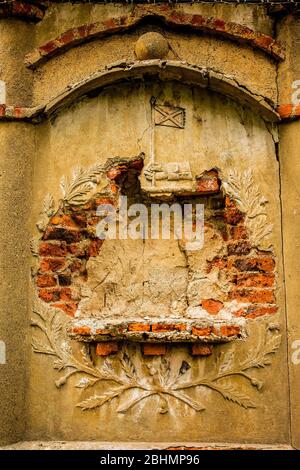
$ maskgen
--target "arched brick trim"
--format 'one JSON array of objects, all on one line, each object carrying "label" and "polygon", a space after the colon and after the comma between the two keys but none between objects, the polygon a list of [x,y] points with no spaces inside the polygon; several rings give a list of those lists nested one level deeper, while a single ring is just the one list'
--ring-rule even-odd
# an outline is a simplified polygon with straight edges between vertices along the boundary
[{"label": "arched brick trim", "polygon": [[0,3],[0,18],[14,17],[22,19],[33,22],[37,22],[43,19],[46,7],[43,4],[39,5],[38,2],[32,3],[25,1],[19,1],[15,0],[13,1],[9,1],[6,3]]},{"label": "arched brick trim", "polygon": [[300,103],[299,105],[289,104],[283,104],[278,106],[277,111],[279,114],[282,120],[285,121],[295,120],[300,118]]},{"label": "arched brick trim", "polygon": [[174,80],[191,85],[198,86],[212,90],[229,97],[240,103],[250,106],[253,110],[261,115],[265,120],[273,122],[279,120],[279,116],[276,111],[267,100],[260,96],[253,94],[242,85],[238,85],[234,79],[228,77],[221,73],[182,62],[178,61],[152,60],[146,61],[137,61],[130,63],[123,62],[106,66],[106,68],[89,76],[75,85],[69,86],[47,104],[38,106],[34,108],[25,108],[0,105],[0,120],[14,120],[18,119],[36,122],[46,119],[56,114],[81,98],[96,90],[115,83],[130,80],[140,79],[146,76],[150,76],[157,77],[162,80]]},{"label": "arched brick trim", "polygon": [[26,56],[25,61],[26,65],[33,68],[46,61],[53,56],[83,43],[98,38],[102,38],[117,33],[125,32],[133,28],[146,18],[155,18],[160,20],[166,25],[175,28],[188,28],[193,31],[201,31],[223,36],[232,40],[242,42],[259,49],[270,55],[276,59],[284,59],[284,54],[280,45],[271,37],[262,33],[254,31],[246,26],[237,23],[227,22],[221,19],[209,17],[205,17],[201,15],[194,15],[176,11],[168,6],[162,6],[152,10],[138,9],[131,15],[126,15],[115,18],[111,18],[105,21],[88,24],[67,30],[63,34],[48,42]]}]

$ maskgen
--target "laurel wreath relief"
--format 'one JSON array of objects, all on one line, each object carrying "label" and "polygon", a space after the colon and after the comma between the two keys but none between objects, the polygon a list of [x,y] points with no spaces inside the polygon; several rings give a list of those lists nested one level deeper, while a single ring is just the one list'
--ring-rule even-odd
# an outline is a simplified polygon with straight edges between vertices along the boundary
[{"label": "laurel wreath relief", "polygon": [[[88,344],[83,344],[77,353],[67,335],[68,320],[56,309],[38,301],[33,309],[34,315],[32,322],[35,332],[32,341],[33,352],[51,356],[54,360],[54,367],[60,375],[55,384],[59,388],[65,385],[72,376],[79,376],[76,388],[90,391],[90,395],[76,405],[83,410],[92,410],[118,399],[117,412],[125,413],[142,401],[157,395],[160,399],[159,413],[167,413],[171,400],[176,400],[199,412],[206,409],[199,399],[195,400],[189,395],[189,391],[193,390],[200,394],[204,388],[209,389],[231,402],[244,408],[255,408],[256,406],[252,399],[239,390],[235,378],[240,377],[249,385],[260,391],[264,383],[251,375],[253,369],[263,368],[271,364],[271,357],[279,347],[280,335],[267,328],[264,338],[258,341],[256,348],[236,361],[235,354],[231,351],[224,352],[214,361],[214,365],[208,375],[195,380],[190,377],[191,366],[186,360],[182,360],[180,367],[176,366],[167,357],[144,360],[137,345],[134,354],[126,346],[113,358],[102,360],[102,366],[94,365]],[[223,185],[224,189],[236,202],[240,209],[245,215],[245,221],[249,231],[251,240],[254,246],[271,247],[267,240],[273,228],[267,223],[266,199],[262,197],[258,187],[254,183],[251,170],[247,172],[232,171]],[[58,204],[80,205],[88,201],[91,191],[98,185],[106,165],[95,165],[85,170],[80,168],[75,171],[71,180],[62,177],[61,186],[63,197]],[[49,194],[45,198],[40,220],[36,225],[41,232],[45,230],[50,218],[57,210],[53,197]],[[37,257],[37,240],[33,239],[31,243],[31,252]],[[97,385],[101,384],[103,389],[103,383],[108,383],[106,392],[97,392]],[[202,359],[190,359],[194,361]]]},{"label": "laurel wreath relief", "polygon": [[249,236],[252,246],[266,250],[270,250],[272,247],[269,238],[272,232],[273,226],[269,224],[266,209],[267,199],[262,195],[259,188],[255,183],[252,171],[250,170],[240,172],[236,170],[229,171],[228,179],[222,183],[225,190],[237,204],[239,208],[245,215],[245,224],[249,232]]},{"label": "laurel wreath relief", "polygon": [[[191,366],[186,360],[182,360],[180,366],[174,366],[168,357],[149,359],[145,361],[140,352],[139,346],[135,346],[134,354],[126,345],[113,359],[109,358],[102,360],[101,366],[95,365],[89,350],[90,346],[86,344],[82,345],[79,352],[74,352],[66,333],[68,321],[57,309],[48,306],[38,301],[33,310],[34,316],[31,325],[37,329],[32,340],[33,351],[37,353],[52,356],[54,360],[54,368],[59,372],[59,377],[55,383],[58,388],[63,387],[71,376],[80,376],[75,387],[90,391],[90,396],[75,405],[83,410],[90,410],[98,408],[118,398],[117,412],[125,413],[142,401],[152,396],[158,396],[160,400],[159,413],[167,413],[171,402],[170,398],[181,402],[198,412],[202,411],[206,408],[200,400],[201,394],[201,389],[207,388],[217,393],[225,399],[244,408],[256,408],[256,404],[246,395],[240,391],[235,381],[236,377],[242,377],[246,383],[259,390],[263,387],[263,382],[251,375],[251,370],[265,367],[271,365],[271,357],[277,350],[280,344],[281,335],[268,328],[263,338],[259,340],[255,348],[244,355],[239,356],[237,361],[234,353],[230,351],[223,353],[215,361],[212,369],[205,377],[200,377],[195,380],[190,377]],[[97,384],[107,383],[107,391],[97,392]],[[189,395],[189,390],[195,390],[200,396],[196,401]]]}]

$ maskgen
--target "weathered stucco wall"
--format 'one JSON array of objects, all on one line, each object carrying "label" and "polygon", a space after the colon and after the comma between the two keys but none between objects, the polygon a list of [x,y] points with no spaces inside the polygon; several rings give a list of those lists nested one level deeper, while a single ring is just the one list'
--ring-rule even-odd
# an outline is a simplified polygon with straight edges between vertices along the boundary
[{"label": "weathered stucco wall", "polygon": [[[299,271],[297,265],[299,202],[297,192],[298,122],[279,123],[280,117],[287,117],[277,105],[288,105],[295,118],[298,110],[290,105],[293,82],[299,79],[299,18],[295,15],[269,16],[267,7],[254,5],[213,5],[203,4],[164,6],[163,14],[181,22],[177,28],[169,21],[155,18],[155,11],[162,16],[162,6],[52,4],[36,18],[0,18],[0,79],[6,83],[7,102],[0,105],[0,137],[2,152],[0,159],[0,208],[2,224],[0,232],[0,340],[6,344],[6,364],[1,364],[0,444],[23,440],[61,440],[215,442],[293,445],[299,448],[299,377],[297,361],[299,332],[297,321]],[[241,329],[237,335],[226,325],[227,344],[203,344],[197,352],[182,343],[154,350],[159,356],[151,358],[139,344],[121,346],[116,355],[103,357],[101,343],[89,345],[85,356],[79,339],[88,339],[87,329],[70,339],[68,325],[84,296],[82,286],[93,287],[101,277],[103,266],[119,266],[111,250],[104,248],[100,256],[98,246],[84,224],[85,211],[93,218],[90,198],[86,207],[70,208],[59,186],[63,176],[70,180],[74,169],[79,166],[88,171],[94,165],[106,165],[108,158],[124,158],[107,167],[99,180],[96,168],[91,188],[96,199],[116,196],[121,186],[118,179],[125,167],[142,153],[145,167],[135,172],[147,194],[145,171],[153,153],[151,97],[155,97],[157,104],[185,108],[184,128],[155,127],[155,156],[162,165],[178,162],[189,163],[193,182],[199,178],[199,188],[215,178],[219,186],[209,208],[218,221],[229,213],[232,218],[223,235],[209,225],[206,231],[213,258],[207,246],[204,253],[209,266],[200,290],[201,313],[207,304],[211,310],[222,303],[222,310],[204,312],[212,332],[218,322],[234,318]],[[150,31],[160,32],[169,43],[169,54],[148,59],[144,64],[137,59],[135,45],[140,35]],[[135,25],[76,42],[75,34],[86,34],[93,22],[112,30],[123,15],[128,23],[145,8],[152,16]],[[176,268],[186,268],[186,254],[177,247],[174,253]],[[170,256],[171,250],[156,245],[155,259],[158,264]],[[89,246],[89,257],[79,252],[76,237]],[[197,31],[200,19],[188,15],[204,15],[206,27]],[[265,231],[269,244],[262,246],[258,239]],[[110,380],[98,381],[99,370],[109,376]],[[158,270],[163,280],[167,268],[162,263]],[[228,293],[228,285],[236,282],[237,292]],[[71,275],[67,277],[61,269],[66,262]],[[99,70],[110,74],[99,80]],[[132,385],[135,380],[142,384],[138,390]],[[86,317],[93,310],[88,306],[84,311]],[[145,328],[145,322],[136,324],[135,328]],[[148,321],[139,311],[136,318]],[[194,26],[183,23],[193,18]],[[134,267],[130,266],[126,276],[132,274]],[[240,307],[233,310],[232,299]],[[203,380],[196,388],[190,384]],[[228,252],[230,243],[236,251]],[[31,316],[36,324],[30,327]]]},{"label": "weathered stucco wall", "polygon": [[[32,174],[32,159],[34,152],[34,139],[35,129],[31,124],[21,123],[2,123],[0,127],[1,156],[0,161],[0,212],[1,216],[0,245],[0,338],[5,344],[6,353],[5,364],[0,364],[1,409],[0,442],[3,443],[21,440],[24,435],[26,419],[25,412],[27,362],[28,348],[29,344],[27,340],[28,328],[28,290],[30,262],[30,251],[28,251]],[[32,47],[32,37],[30,33],[30,26],[13,19],[0,19],[0,36],[1,78],[6,84],[7,102],[11,104],[21,101],[25,105],[31,103],[31,72],[26,71],[23,60],[26,47]],[[25,49],[16,43],[17,36]]]},{"label": "weathered stucco wall", "polygon": [[[292,443],[298,449],[300,444],[299,425],[299,377],[299,338],[300,334],[299,327],[299,267],[297,262],[299,247],[299,232],[300,228],[299,213],[299,194],[297,181],[299,173],[299,164],[300,122],[283,123],[280,127],[279,151],[281,175],[282,193],[283,248],[284,258],[288,338],[288,360],[290,376]],[[280,103],[288,104],[291,110],[296,108],[293,97],[297,91],[294,85],[300,76],[300,60],[299,55],[300,29],[299,18],[288,17],[280,24],[279,36],[286,39],[287,57],[285,63],[280,65],[278,78]]]},{"label": "weathered stucco wall", "polygon": [[[232,101],[217,94],[175,83],[163,83],[151,81],[111,87],[103,91],[98,97],[75,104],[53,121],[39,126],[37,136],[37,148],[34,170],[34,193],[32,218],[33,230],[41,209],[41,201],[49,191],[57,202],[61,196],[59,185],[60,179],[64,175],[70,178],[72,169],[79,165],[86,168],[115,156],[130,158],[144,152],[146,165],[149,161],[151,96],[156,96],[159,102],[168,102],[184,108],[186,112],[186,127],[180,130],[166,127],[157,128],[155,146],[157,160],[164,162],[188,160],[193,174],[199,174],[208,169],[218,167],[226,179],[231,168],[239,174],[251,168],[262,195],[268,200],[268,221],[274,225],[272,240],[275,246],[276,262],[278,266],[277,298],[281,331],[284,335],[284,308],[281,275],[281,251],[279,187],[279,177],[273,137],[264,121]],[[243,442],[288,442],[288,424],[286,417],[288,410],[287,386],[276,388],[279,379],[287,385],[285,365],[285,348],[284,343],[272,369],[264,377],[267,383],[264,393],[259,393],[259,408],[245,411],[242,407],[227,405],[224,399],[204,390],[203,395],[208,409],[202,413],[189,411],[181,404],[171,400],[170,412],[165,415],[149,415],[149,408],[156,409],[159,405],[156,396],[142,403],[137,416],[135,407],[125,415],[116,412],[117,403],[113,403],[98,410],[87,412],[73,406],[85,397],[86,393],[75,387],[72,379],[62,390],[56,390],[53,384],[57,377],[51,370],[51,362],[48,357],[32,357],[30,378],[28,439],[87,439],[138,440],[171,439],[199,440],[210,439],[235,442],[243,434]],[[226,346],[226,350],[234,351],[236,363],[240,355],[255,349],[257,341],[257,327],[264,336],[268,324],[278,322],[278,316],[264,320],[255,319],[249,321],[249,337],[244,344]],[[181,360],[190,361],[187,349],[174,346],[169,351],[171,366],[175,368]],[[210,367],[207,359],[194,359],[193,374],[204,374]],[[209,297],[213,294],[209,284],[201,295]],[[222,351],[221,346],[215,349],[214,354],[209,360],[213,361]],[[143,368],[140,364],[138,372],[143,377]],[[265,436],[264,425],[268,425],[268,436]],[[271,398],[273,405],[271,410],[267,405]],[[115,259],[106,260],[113,267]],[[229,421],[234,424],[230,428],[225,424]],[[134,358],[142,364],[144,359]],[[47,399],[47,409],[43,405]],[[160,274],[164,275],[164,266]]]}]

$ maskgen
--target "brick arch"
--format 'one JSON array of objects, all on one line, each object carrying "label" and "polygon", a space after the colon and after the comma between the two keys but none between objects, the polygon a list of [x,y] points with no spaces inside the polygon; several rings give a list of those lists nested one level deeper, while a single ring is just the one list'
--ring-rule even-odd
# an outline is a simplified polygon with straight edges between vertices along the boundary
[{"label": "brick arch", "polygon": [[37,1],[33,2],[29,1],[21,1],[16,0],[8,2],[1,2],[0,7],[0,18],[7,18],[12,17],[21,19],[25,21],[32,22],[38,22],[42,20],[44,16],[46,8],[45,3]]},{"label": "brick arch", "polygon": [[188,29],[194,32],[199,32],[212,34],[249,45],[264,52],[277,60],[284,60],[284,55],[281,45],[273,38],[265,34],[253,30],[246,26],[237,23],[225,21],[221,19],[212,17],[207,17],[197,14],[190,14],[176,11],[168,6],[161,6],[154,9],[148,8],[141,8],[137,9],[131,14],[92,23],[82,25],[78,27],[67,30],[60,35],[37,48],[37,49],[26,55],[25,62],[28,67],[34,68],[45,62],[54,56],[67,50],[92,40],[109,36],[114,34],[126,32],[134,28],[146,19],[155,19],[160,21],[164,25],[177,30]]}]

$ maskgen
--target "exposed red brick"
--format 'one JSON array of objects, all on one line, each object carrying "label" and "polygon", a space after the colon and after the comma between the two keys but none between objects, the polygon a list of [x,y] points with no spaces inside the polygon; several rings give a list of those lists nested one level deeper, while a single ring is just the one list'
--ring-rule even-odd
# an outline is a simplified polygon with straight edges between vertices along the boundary
[{"label": "exposed red brick", "polygon": [[129,167],[130,169],[134,169],[138,171],[139,172],[141,172],[143,168],[144,164],[144,162],[142,158],[135,160],[131,162],[130,161]]},{"label": "exposed red brick", "polygon": [[226,196],[225,201],[225,210],[224,217],[227,223],[232,225],[236,225],[243,220],[243,213],[237,208],[235,203],[233,201],[232,202],[228,196]]},{"label": "exposed red brick", "polygon": [[41,20],[44,16],[44,9],[38,5],[30,4],[25,1],[14,0],[13,2],[3,2],[0,6],[0,18],[7,17],[11,17],[22,18],[31,21],[37,22]]},{"label": "exposed red brick", "polygon": [[211,299],[203,299],[201,303],[203,308],[209,313],[214,315],[219,313],[219,312],[223,307],[223,302],[217,300]]},{"label": "exposed red brick", "polygon": [[77,310],[78,304],[75,302],[69,302],[65,303],[57,303],[53,304],[53,306],[62,310],[68,315],[72,317],[74,317],[75,314]]},{"label": "exposed red brick", "polygon": [[106,335],[110,334],[110,331],[107,329],[97,329],[96,332],[97,335]]},{"label": "exposed red brick", "polygon": [[6,114],[6,105],[4,104],[0,104],[0,117],[4,117]]},{"label": "exposed red brick", "polygon": [[207,272],[209,273],[213,268],[217,268],[221,270],[225,269],[227,266],[227,259],[225,258],[221,258],[217,257],[212,260],[207,262]]},{"label": "exposed red brick", "polygon": [[64,32],[53,40],[40,47],[35,53],[28,54],[26,58],[26,63],[30,66],[35,66],[57,53],[66,50],[81,43],[94,38],[101,38],[121,31],[124,32],[136,26],[148,16],[152,17],[156,16],[167,25],[185,28],[190,28],[191,30],[209,32],[230,38],[239,42],[244,42],[252,46],[260,49],[278,59],[283,59],[284,55],[281,46],[270,36],[252,30],[246,26],[237,23],[229,22],[219,18],[207,17],[180,12],[170,8],[168,5],[156,5],[155,12],[142,9],[137,10],[129,15],[124,16],[117,18],[112,17],[95,23],[85,24],[71,29]]},{"label": "exposed red brick", "polygon": [[113,199],[106,197],[98,197],[96,198],[95,199],[95,206],[97,207],[103,205],[114,205],[114,203]]},{"label": "exposed red brick", "polygon": [[81,233],[78,231],[74,230],[70,230],[66,228],[52,227],[49,226],[46,231],[43,237],[44,240],[60,240],[65,241],[68,243],[72,243],[80,241],[81,237]]},{"label": "exposed red brick", "polygon": [[236,240],[243,239],[247,238],[247,230],[243,225],[240,225],[236,226],[232,226],[230,229],[230,235],[233,240]]},{"label": "exposed red brick", "polygon": [[97,343],[96,350],[96,355],[99,356],[106,356],[108,355],[117,353],[119,349],[119,346],[117,342],[100,342],[102,343]]},{"label": "exposed red brick", "polygon": [[86,250],[85,246],[81,246],[81,245],[76,243],[72,243],[67,246],[67,248],[68,252],[76,256],[77,257],[84,257],[86,254]]},{"label": "exposed red brick", "polygon": [[65,258],[43,258],[41,261],[40,266],[40,270],[44,272],[49,272],[47,271],[53,272],[61,270],[65,267],[66,263],[66,262]]},{"label": "exposed red brick", "polygon": [[121,176],[128,171],[128,167],[125,165],[119,165],[119,166],[111,168],[111,169],[107,171],[107,178],[111,180],[116,180]]},{"label": "exposed red brick", "polygon": [[227,337],[238,335],[240,332],[240,328],[237,326],[221,326],[220,331],[221,329],[221,334],[224,336],[229,336]]},{"label": "exposed red brick", "polygon": [[217,171],[213,170],[212,170],[204,172],[200,177],[196,179],[196,188],[197,192],[204,194],[211,194],[218,193],[220,190],[220,180],[219,180]]},{"label": "exposed red brick", "polygon": [[104,240],[98,239],[96,240],[92,240],[88,248],[88,254],[90,257],[94,257],[98,255],[100,251],[101,247],[103,244]]},{"label": "exposed red brick", "polygon": [[69,268],[71,272],[75,272],[77,271],[82,274],[84,274],[85,270],[86,270],[85,265],[85,263],[77,259],[75,259],[69,266]]},{"label": "exposed red brick", "polygon": [[90,226],[94,226],[98,224],[101,219],[100,216],[92,216],[90,217],[89,217],[88,221],[88,225]]},{"label": "exposed red brick", "polygon": [[110,189],[113,194],[117,194],[119,190],[119,188],[116,184],[112,183],[110,185]]},{"label": "exposed red brick", "polygon": [[239,273],[237,274],[236,274],[233,281],[239,287],[272,287],[274,284],[275,279],[275,275],[272,273]]},{"label": "exposed red brick", "polygon": [[60,299],[66,301],[72,300],[72,294],[71,289],[67,287],[64,287],[60,289]]},{"label": "exposed red brick", "polygon": [[52,287],[56,286],[57,282],[54,276],[50,275],[38,275],[36,279],[36,283],[38,287]]},{"label": "exposed red brick", "polygon": [[57,41],[55,40],[51,40],[46,43],[38,48],[38,51],[43,55],[48,55],[56,51],[57,47]]},{"label": "exposed red brick", "polygon": [[264,315],[275,314],[277,311],[277,307],[249,307],[246,313],[245,317],[248,318],[256,318]]},{"label": "exposed red brick", "polygon": [[245,316],[246,313],[244,308],[242,308],[232,314],[235,316],[236,317],[241,317]]},{"label": "exposed red brick", "polygon": [[261,258],[243,258],[234,260],[233,265],[233,266],[241,271],[251,271],[266,272],[273,271],[275,267],[275,263],[273,259],[269,257],[263,257]]},{"label": "exposed red brick", "polygon": [[143,354],[146,356],[152,356],[165,355],[166,353],[166,345],[161,343],[144,343],[142,347],[143,349]]},{"label": "exposed red brick", "polygon": [[249,254],[251,250],[251,246],[249,242],[245,241],[239,241],[237,242],[232,242],[228,243],[227,248],[228,255],[245,255]]},{"label": "exposed red brick", "polygon": [[211,355],[213,350],[213,346],[211,345],[200,343],[193,343],[192,346],[192,355],[195,356],[206,356]]},{"label": "exposed red brick", "polygon": [[52,302],[60,300],[60,290],[58,289],[53,289],[41,288],[38,293],[39,297],[45,302]]},{"label": "exposed red brick", "polygon": [[68,288],[41,288],[39,291],[39,297],[46,302],[55,302],[61,300],[71,300],[71,290]]},{"label": "exposed red brick", "polygon": [[186,325],[182,324],[172,324],[158,323],[156,324],[152,324],[151,327],[152,332],[156,332],[158,333],[162,332],[177,331],[183,331],[186,329]]},{"label": "exposed red brick", "polygon": [[85,214],[79,214],[73,213],[72,215],[72,219],[76,226],[80,228],[85,228],[87,225],[87,219]]},{"label": "exposed red brick", "polygon": [[13,116],[18,119],[22,118],[23,117],[24,109],[24,108],[17,106],[16,105],[13,109]]},{"label": "exposed red brick", "polygon": [[60,43],[65,45],[73,41],[76,37],[76,32],[73,28],[73,30],[69,30],[65,32],[60,36],[59,41]]},{"label": "exposed red brick", "polygon": [[90,335],[91,331],[90,327],[86,326],[77,326],[72,328],[72,333],[77,335],[86,336]]},{"label": "exposed red brick", "polygon": [[238,289],[238,288],[233,290],[230,294],[230,299],[235,299],[241,302],[264,303],[275,303],[275,299],[274,292],[271,290],[263,290],[259,289],[255,290],[251,289]]},{"label": "exposed red brick", "polygon": [[65,214],[58,214],[60,215],[56,215],[51,218],[50,223],[51,224],[56,226],[67,227],[75,229],[81,228],[86,226],[86,217],[80,214],[73,214],[72,216]]},{"label": "exposed red brick", "polygon": [[61,286],[70,286],[72,281],[72,279],[70,275],[68,274],[60,273],[62,274],[58,274],[58,279],[60,287]]},{"label": "exposed red brick", "polygon": [[192,327],[192,335],[199,336],[210,336],[214,331],[213,327],[202,327],[204,328],[198,327]]},{"label": "exposed red brick", "polygon": [[296,105],[292,104],[282,104],[277,107],[277,111],[282,119],[285,120],[289,120],[294,119],[298,117],[300,117],[300,104]]},{"label": "exposed red brick", "polygon": [[150,326],[149,324],[141,323],[132,323],[128,325],[128,331],[145,332],[150,331]]},{"label": "exposed red brick", "polygon": [[62,257],[66,256],[67,252],[67,250],[65,242],[64,242],[57,244],[52,243],[42,242],[39,247],[39,254],[40,256],[51,257]]}]

